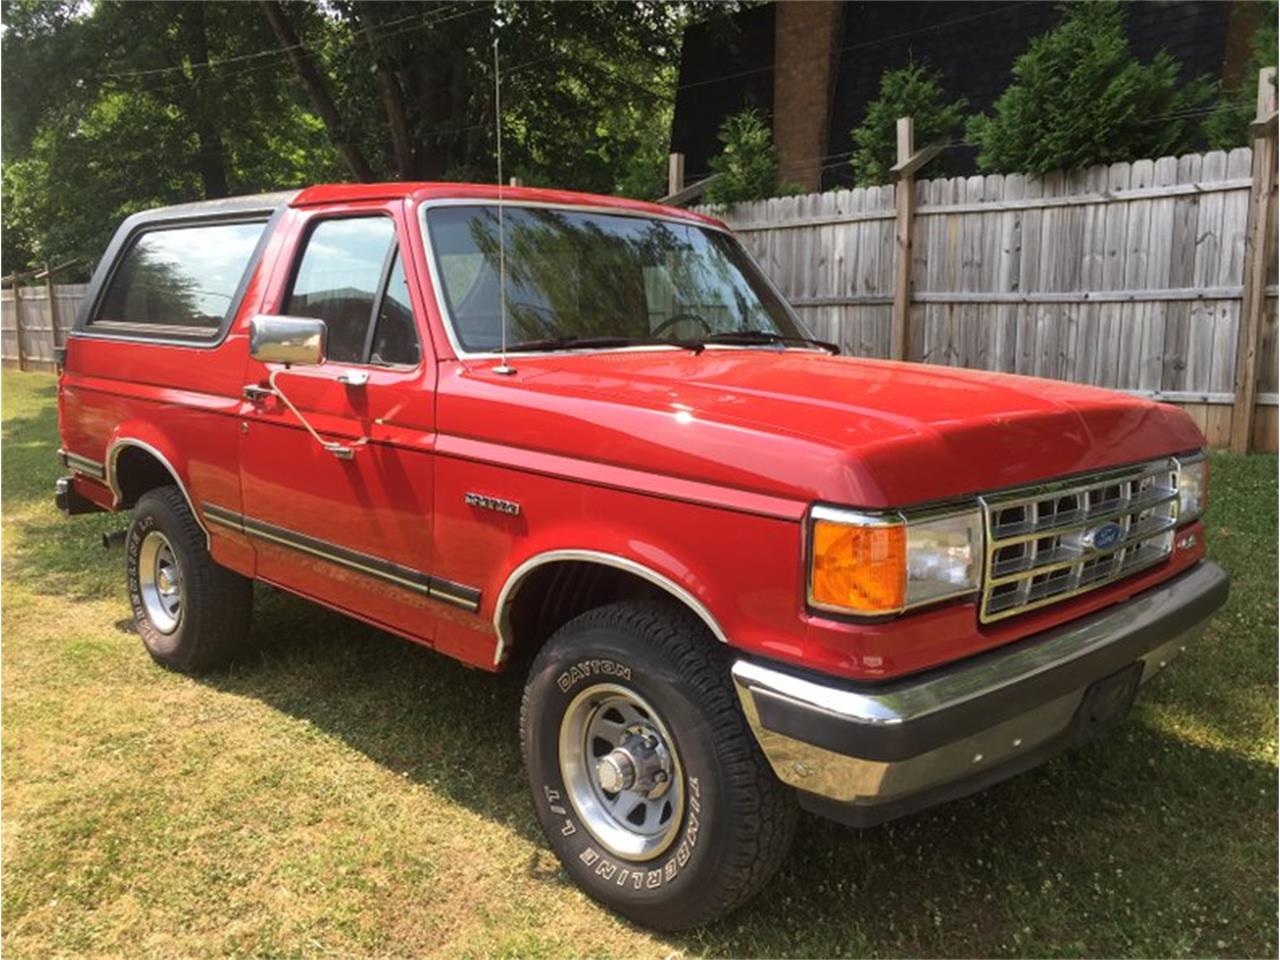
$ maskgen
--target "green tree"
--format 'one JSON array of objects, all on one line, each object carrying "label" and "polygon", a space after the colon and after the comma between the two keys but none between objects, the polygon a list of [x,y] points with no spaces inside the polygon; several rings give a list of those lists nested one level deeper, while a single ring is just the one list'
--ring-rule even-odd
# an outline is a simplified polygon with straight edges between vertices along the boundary
[{"label": "green tree", "polygon": [[[855,150],[851,163],[858,186],[870,186],[892,182],[891,168],[897,161],[896,132],[897,118],[913,116],[916,145],[922,146],[955,138],[964,127],[969,102],[962,96],[948,103],[940,74],[926,64],[913,62],[902,68],[887,70],[881,76],[879,97],[868,105],[864,119],[852,132]],[[940,156],[925,167],[922,176],[937,175],[944,164]]]},{"label": "green tree", "polygon": [[1259,71],[1264,68],[1277,66],[1278,26],[1278,0],[1267,0],[1257,5],[1258,22],[1250,39],[1251,55],[1242,68],[1239,81],[1225,91],[1216,108],[1205,120],[1204,136],[1210,147],[1216,149],[1228,149],[1249,144],[1251,140],[1248,131],[1250,123],[1255,119],[1256,105],[1256,82]]},{"label": "green tree", "polygon": [[1214,86],[1202,78],[1183,85],[1178,82],[1179,63],[1162,50],[1148,65],[1133,56],[1125,35],[1123,6],[1109,1],[1067,5],[1061,25],[1034,40],[1013,66],[1014,80],[996,102],[993,115],[979,115],[968,122],[968,137],[979,145],[978,166],[987,172],[1020,171],[1035,173],[1170,154],[1191,148],[1199,128],[1194,112],[1212,97]]},{"label": "green tree", "polygon": [[3,114],[4,271],[79,257],[81,274],[88,271],[122,217],[148,206],[284,187],[341,175],[323,132],[296,99],[290,77],[258,52],[271,47],[272,35],[256,7],[244,4],[134,3],[103,0],[90,6],[76,3],[6,2],[2,81],[11,100]]},{"label": "green tree", "polygon": [[771,127],[766,117],[758,109],[750,108],[724,118],[718,132],[718,138],[723,146],[720,154],[709,161],[709,169],[717,177],[707,188],[706,195],[709,202],[719,206],[762,199],[785,193],[798,192],[794,186],[778,184],[779,166],[774,146]]},{"label": "green tree", "polygon": [[505,168],[530,185],[553,185],[610,193],[626,183],[629,192],[656,195],[662,186],[672,97],[684,22],[711,6],[705,3],[674,5],[655,2],[504,3],[497,7],[437,0],[428,3],[339,0],[330,5],[263,0],[261,7],[296,74],[300,87],[341,153],[359,155],[348,175],[358,179],[491,179],[495,175],[493,37],[500,37]]},{"label": "green tree", "polygon": [[69,256],[96,257],[122,216],[150,205],[342,179],[493,179],[496,173],[492,40],[501,37],[505,171],[533,184],[657,198],[662,192],[680,40],[687,20],[724,8],[703,0],[679,4],[657,2],[504,3],[410,2],[147,2],[60,0],[5,0],[1,66],[6,97],[3,119],[3,257],[5,270]]}]

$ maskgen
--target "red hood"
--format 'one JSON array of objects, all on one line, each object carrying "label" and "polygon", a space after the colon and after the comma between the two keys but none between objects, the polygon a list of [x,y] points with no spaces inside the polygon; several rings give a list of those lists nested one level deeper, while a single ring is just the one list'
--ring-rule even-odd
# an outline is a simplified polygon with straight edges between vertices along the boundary
[{"label": "red hood", "polygon": [[866,507],[899,506],[1007,487],[1198,448],[1204,441],[1191,419],[1176,408],[1114,392],[1061,382],[954,368],[829,356],[798,351],[712,349],[700,354],[668,350],[511,357],[518,373],[507,377],[492,374],[493,361],[470,361],[442,377],[439,432],[805,502],[820,501]]}]

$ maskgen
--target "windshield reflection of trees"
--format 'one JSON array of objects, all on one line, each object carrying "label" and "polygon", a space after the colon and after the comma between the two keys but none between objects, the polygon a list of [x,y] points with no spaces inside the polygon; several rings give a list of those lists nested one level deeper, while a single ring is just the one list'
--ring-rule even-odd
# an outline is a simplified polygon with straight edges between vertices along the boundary
[{"label": "windshield reflection of trees", "polygon": [[[746,275],[750,268],[729,239],[668,221],[620,217],[602,217],[553,209],[526,208],[505,210],[506,301],[510,343],[552,337],[606,336],[647,337],[673,317],[683,318],[663,331],[664,336],[675,337],[751,329],[790,333],[790,321],[759,280]],[[499,264],[497,208],[477,210],[469,226],[472,241],[485,258],[487,276],[482,282],[495,285]],[[497,308],[496,289],[492,290],[492,304]]]}]

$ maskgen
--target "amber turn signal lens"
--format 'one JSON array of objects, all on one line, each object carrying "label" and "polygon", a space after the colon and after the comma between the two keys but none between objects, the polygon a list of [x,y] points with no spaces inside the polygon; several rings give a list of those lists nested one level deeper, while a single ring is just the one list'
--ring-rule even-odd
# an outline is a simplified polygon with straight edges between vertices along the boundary
[{"label": "amber turn signal lens", "polygon": [[818,520],[813,524],[813,545],[811,579],[812,599],[814,603],[870,615],[896,612],[906,604],[906,527],[900,524],[884,525],[854,525]]}]

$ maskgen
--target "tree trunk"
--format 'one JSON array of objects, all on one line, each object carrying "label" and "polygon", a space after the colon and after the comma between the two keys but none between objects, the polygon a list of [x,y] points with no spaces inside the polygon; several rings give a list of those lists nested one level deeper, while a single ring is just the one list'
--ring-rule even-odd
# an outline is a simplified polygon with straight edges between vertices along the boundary
[{"label": "tree trunk", "polygon": [[315,65],[309,50],[303,46],[278,0],[260,0],[260,4],[282,48],[288,56],[299,78],[306,89],[315,109],[325,126],[331,140],[356,180],[370,183],[375,179],[372,169],[357,145],[348,140],[324,79]]},{"label": "tree trunk", "polygon": [[454,104],[465,105],[465,90],[458,90],[458,79],[454,74],[449,58],[437,57],[420,69],[416,78],[419,94],[417,102],[423,119],[423,135],[418,145],[420,172],[428,179],[443,179],[456,157],[451,147],[459,135],[458,129],[466,114],[457,110]]},{"label": "tree trunk", "polygon": [[403,93],[399,78],[378,50],[377,39],[369,14],[370,4],[364,4],[364,10],[358,17],[360,27],[365,38],[381,87],[383,103],[392,137],[397,173],[400,180],[411,180],[415,178],[414,154]]},{"label": "tree trunk", "polygon": [[203,5],[199,0],[184,5],[179,21],[186,54],[192,67],[189,88],[188,112],[196,132],[199,148],[197,163],[205,197],[209,199],[225,197],[229,192],[224,145],[207,96],[205,80],[209,72],[209,67],[195,65],[209,63],[209,56]]}]

